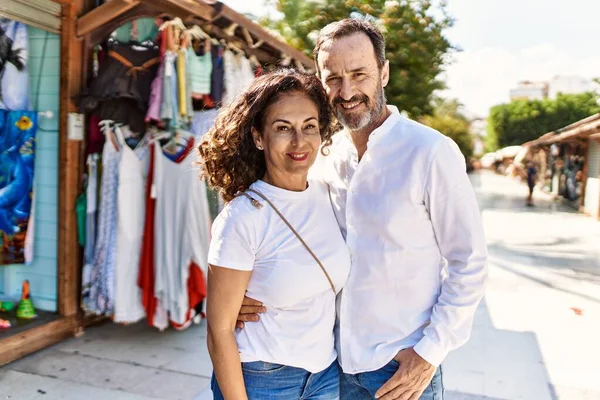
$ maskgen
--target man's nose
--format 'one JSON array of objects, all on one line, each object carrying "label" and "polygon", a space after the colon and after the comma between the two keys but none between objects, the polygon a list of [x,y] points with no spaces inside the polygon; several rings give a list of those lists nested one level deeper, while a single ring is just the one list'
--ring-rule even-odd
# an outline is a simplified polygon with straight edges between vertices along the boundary
[{"label": "man's nose", "polygon": [[348,101],[349,100],[353,97],[355,93],[354,86],[350,79],[343,79],[342,82],[340,93],[340,97],[344,100]]}]

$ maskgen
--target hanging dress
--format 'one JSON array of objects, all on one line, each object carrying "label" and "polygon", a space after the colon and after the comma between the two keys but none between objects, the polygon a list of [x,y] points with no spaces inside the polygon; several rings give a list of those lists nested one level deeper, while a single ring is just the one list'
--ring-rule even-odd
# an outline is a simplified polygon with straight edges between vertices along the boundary
[{"label": "hanging dress", "polygon": [[101,185],[101,192],[96,243],[91,271],[90,305],[90,310],[100,315],[112,315],[114,311],[115,287],[115,269],[118,214],[118,208],[119,162],[121,154],[111,140],[106,140],[102,155],[102,163],[103,171]]},{"label": "hanging dress", "polygon": [[141,300],[141,291],[137,284],[139,272],[139,264],[144,226],[145,206],[145,184],[147,172],[149,150],[147,145],[143,139],[134,150],[125,144],[125,139],[120,128],[116,127],[115,132],[120,143],[121,153],[118,170],[119,176],[117,196],[118,202],[117,244],[115,266],[115,304],[114,321],[122,323],[134,323],[144,318],[145,313]]},{"label": "hanging dress", "polygon": [[[174,161],[164,154],[161,147],[156,146],[154,150],[154,193],[156,198],[154,241],[155,247],[155,296],[158,300],[158,307],[168,312],[170,323],[176,328],[185,328],[195,315],[194,309],[204,300],[206,293],[207,256],[209,243],[210,220],[205,183],[200,179],[198,170],[194,163],[197,157],[194,151],[194,141],[193,137],[188,140],[187,153]],[[166,328],[165,321],[155,321],[155,325],[161,329]]]}]

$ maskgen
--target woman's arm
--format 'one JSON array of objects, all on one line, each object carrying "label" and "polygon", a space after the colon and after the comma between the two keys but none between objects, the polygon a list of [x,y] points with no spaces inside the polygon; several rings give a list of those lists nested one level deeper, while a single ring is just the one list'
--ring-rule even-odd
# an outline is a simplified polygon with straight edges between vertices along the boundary
[{"label": "woman's arm", "polygon": [[245,390],[238,348],[234,334],[236,322],[252,272],[231,269],[209,265],[207,292],[208,349],[210,354],[219,387],[225,400],[243,400],[248,398]]}]

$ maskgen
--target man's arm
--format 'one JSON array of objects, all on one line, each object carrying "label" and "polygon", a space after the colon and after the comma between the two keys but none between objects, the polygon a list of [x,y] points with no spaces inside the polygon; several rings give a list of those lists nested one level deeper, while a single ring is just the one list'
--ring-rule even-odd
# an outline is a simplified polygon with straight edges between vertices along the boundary
[{"label": "man's arm", "polygon": [[473,189],[464,167],[464,158],[457,146],[451,139],[445,139],[437,148],[433,155],[429,175],[425,185],[425,200],[441,255],[447,260],[447,276],[442,283],[440,295],[437,304],[433,308],[430,325],[424,330],[424,337],[414,348],[419,355],[434,366],[439,366],[448,353],[464,344],[469,338],[476,309],[484,293],[484,286],[487,276],[487,249],[480,212]]},{"label": "man's arm", "polygon": [[442,284],[440,295],[433,309],[430,323],[424,331],[424,336],[415,347],[401,351],[395,358],[401,365],[395,375],[377,391],[376,398],[383,400],[417,400],[430,382],[436,370],[448,353],[466,342],[469,337],[475,311],[483,295],[484,285],[487,275],[487,250],[479,210],[473,189],[466,173],[464,158],[455,143],[448,139],[440,143],[432,153],[424,188],[425,200],[441,255],[448,261],[448,275]]}]

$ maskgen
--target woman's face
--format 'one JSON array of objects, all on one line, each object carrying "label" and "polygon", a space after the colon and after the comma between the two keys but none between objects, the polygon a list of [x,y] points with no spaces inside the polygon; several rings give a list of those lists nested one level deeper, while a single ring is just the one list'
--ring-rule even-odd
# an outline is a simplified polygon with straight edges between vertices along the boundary
[{"label": "woman's face", "polygon": [[254,141],[258,148],[262,148],[264,152],[268,174],[283,177],[287,175],[306,175],[314,162],[318,153],[321,143],[318,115],[318,109],[315,103],[305,95],[300,93],[291,93],[283,95],[267,109],[263,132],[253,131]]}]

